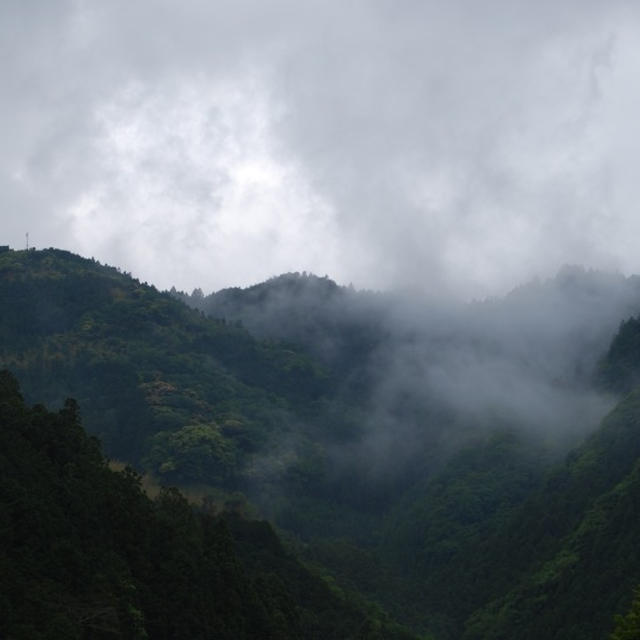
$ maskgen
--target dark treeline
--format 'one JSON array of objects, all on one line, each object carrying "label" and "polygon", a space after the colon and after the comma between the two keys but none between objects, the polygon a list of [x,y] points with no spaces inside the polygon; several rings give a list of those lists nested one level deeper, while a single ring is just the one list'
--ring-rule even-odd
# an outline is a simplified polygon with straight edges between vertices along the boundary
[{"label": "dark treeline", "polygon": [[[253,570],[279,576],[266,596],[253,581],[253,601],[276,597],[288,633],[334,633],[336,637],[392,637],[387,614],[434,640],[469,638],[605,638],[614,629],[614,616],[629,610],[640,569],[633,543],[638,537],[636,463],[640,455],[640,404],[637,399],[640,293],[638,279],[568,268],[549,281],[529,283],[501,299],[463,305],[438,301],[423,302],[415,295],[360,292],[308,274],[287,274],[247,289],[230,289],[208,296],[163,293],[109,267],[56,250],[0,254],[0,294],[5,312],[0,319],[0,364],[15,373],[29,402],[60,406],[68,396],[77,398],[87,430],[101,438],[108,455],[126,461],[161,484],[175,484],[220,510],[257,514],[276,525],[290,552],[286,552],[269,526],[238,517],[207,515],[235,541],[235,561],[245,577]],[[295,599],[297,593],[315,592],[305,575],[347,607],[338,617],[346,626],[316,631],[335,615]],[[178,501],[196,522],[206,515],[193,512],[175,492],[164,492],[161,499]],[[631,625],[632,612],[618,624]]]},{"label": "dark treeline", "polygon": [[94,438],[87,437],[79,423],[77,403],[69,399],[58,413],[51,413],[41,405],[26,407],[15,380],[6,370],[0,376],[0,637],[20,639],[57,638],[175,638],[250,638],[406,638],[414,637],[367,613],[344,596],[340,597],[286,552],[268,523],[248,521],[231,512],[216,515],[205,509],[194,509],[176,489],[164,489],[153,502],[142,491],[139,476],[130,469],[118,473],[110,470]]}]

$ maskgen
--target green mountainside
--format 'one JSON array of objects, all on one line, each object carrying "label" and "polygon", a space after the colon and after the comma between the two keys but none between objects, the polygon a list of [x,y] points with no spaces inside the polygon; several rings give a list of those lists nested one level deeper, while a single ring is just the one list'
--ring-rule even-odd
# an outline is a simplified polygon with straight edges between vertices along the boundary
[{"label": "green mountainside", "polygon": [[101,638],[211,638],[246,639],[329,638],[392,638],[410,640],[413,636],[371,614],[332,589],[286,553],[268,523],[248,521],[231,512],[216,515],[208,509],[194,510],[176,489],[164,489],[153,502],[142,491],[139,476],[129,469],[118,473],[109,469],[95,439],[86,436],[79,423],[76,402],[69,399],[58,413],[51,413],[41,405],[25,406],[14,377],[0,371],[0,636],[17,640]]},{"label": "green mountainside", "polygon": [[[136,495],[155,531],[157,509],[168,500],[200,533],[184,531],[191,554],[207,553],[206,520],[213,528],[211,542],[218,550],[233,539],[231,582],[238,580],[234,634],[250,611],[268,611],[245,623],[269,630],[252,637],[403,637],[391,618],[434,640],[501,638],[605,639],[628,610],[640,578],[640,557],[633,544],[640,538],[640,359],[639,280],[568,268],[550,282],[530,284],[499,300],[437,309],[406,297],[353,291],[312,275],[288,274],[247,289],[229,289],[212,295],[163,293],[113,268],[59,250],[0,252],[0,365],[15,374],[28,401],[64,408],[52,415],[39,406],[20,409],[31,423],[34,413],[77,426],[77,411],[89,433],[99,437],[108,456],[130,464],[160,485],[175,485],[204,499],[209,514],[193,510],[175,491],[164,491],[154,503],[142,493],[137,475],[110,472],[92,443],[92,458],[108,481],[87,473],[97,487],[113,482]],[[121,571],[104,587],[92,573],[81,574],[88,593],[104,591],[113,625],[130,610],[150,621],[161,611],[141,601],[150,573],[135,574],[132,557],[123,558]],[[80,593],[46,581],[63,580],[69,559],[62,555],[47,574],[36,572],[33,588]],[[61,522],[77,508],[60,514],[50,536],[64,548],[72,525]],[[633,627],[633,610],[617,624],[620,635]],[[186,637],[159,630],[148,622],[148,637]],[[145,559],[146,551],[134,560],[157,570],[158,555]],[[10,470],[14,489],[33,481]],[[199,620],[199,605],[189,600],[185,612]],[[246,514],[268,518],[277,529],[250,520]],[[16,607],[8,587],[0,606]],[[4,452],[21,440],[8,434]],[[134,575],[135,593],[122,585]],[[13,497],[0,508],[6,520]],[[115,516],[113,527],[127,526]],[[180,534],[170,535],[180,549]],[[71,396],[79,405],[63,405]]]},{"label": "green mountainside", "polygon": [[520,638],[603,638],[611,627],[613,614],[627,607],[640,573],[640,558],[636,544],[640,531],[640,487],[638,483],[640,466],[640,390],[624,399],[585,443],[569,455],[565,464],[557,467],[549,474],[543,486],[530,497],[513,520],[487,546],[487,556],[511,568],[514,578],[512,587],[502,595],[476,611],[467,623],[465,638],[511,638],[514,628],[521,626]]},{"label": "green mountainside", "polygon": [[288,273],[247,288],[230,288],[205,296],[200,289],[189,295],[172,290],[172,295],[214,318],[224,318],[232,322],[240,322],[256,336],[283,341],[302,346],[322,362],[333,366],[343,377],[357,367],[361,369],[377,346],[390,336],[385,322],[388,314],[387,299],[381,294],[339,286],[327,277],[318,277],[312,274]]},{"label": "green mountainside", "polygon": [[168,296],[115,270],[58,250],[0,253],[0,295],[4,312],[0,324],[0,363],[16,373],[28,399],[58,406],[67,397],[74,396],[83,408],[83,419],[90,431],[101,439],[109,455],[149,469],[171,482],[197,482],[212,479],[221,484],[231,484],[256,473],[253,454],[294,428],[293,408],[306,412],[325,391],[329,380],[323,370],[300,353],[252,338],[245,329],[205,319]]}]

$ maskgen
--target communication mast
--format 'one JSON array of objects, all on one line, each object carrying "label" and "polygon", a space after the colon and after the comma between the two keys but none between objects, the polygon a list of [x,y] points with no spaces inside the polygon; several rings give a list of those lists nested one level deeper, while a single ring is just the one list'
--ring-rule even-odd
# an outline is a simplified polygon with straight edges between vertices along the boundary
[{"label": "communication mast", "polygon": [[27,231],[26,236],[26,249],[28,252],[29,248],[29,234]]}]

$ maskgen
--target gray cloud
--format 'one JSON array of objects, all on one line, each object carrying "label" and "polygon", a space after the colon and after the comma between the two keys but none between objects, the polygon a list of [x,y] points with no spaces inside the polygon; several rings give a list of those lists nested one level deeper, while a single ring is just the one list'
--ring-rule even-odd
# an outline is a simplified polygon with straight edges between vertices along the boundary
[{"label": "gray cloud", "polygon": [[452,289],[467,297],[503,291],[532,275],[553,273],[566,261],[633,271],[640,269],[634,244],[640,225],[634,209],[639,195],[634,169],[640,133],[636,115],[640,94],[635,78],[640,60],[638,10],[629,2],[443,2],[198,2],[94,2],[4,2],[0,8],[3,147],[0,151],[0,180],[5,241],[21,247],[27,230],[39,246],[57,245],[115,263],[160,286],[217,288],[232,284],[248,284],[282,271],[308,269],[363,286],[383,287],[400,284],[430,291]]}]

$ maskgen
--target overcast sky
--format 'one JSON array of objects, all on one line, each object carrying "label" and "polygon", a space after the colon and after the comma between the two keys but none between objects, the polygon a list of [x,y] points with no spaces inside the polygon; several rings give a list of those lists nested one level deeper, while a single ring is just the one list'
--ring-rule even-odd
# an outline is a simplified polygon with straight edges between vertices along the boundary
[{"label": "overcast sky", "polygon": [[567,262],[640,273],[640,2],[576,0],[445,0],[3,0],[0,4],[0,191],[2,243],[23,249],[26,231],[36,247],[58,246],[118,266],[159,287],[209,290],[254,283],[284,271],[307,270],[361,287],[384,288],[401,285],[478,297],[499,293],[535,275],[547,276]]}]

